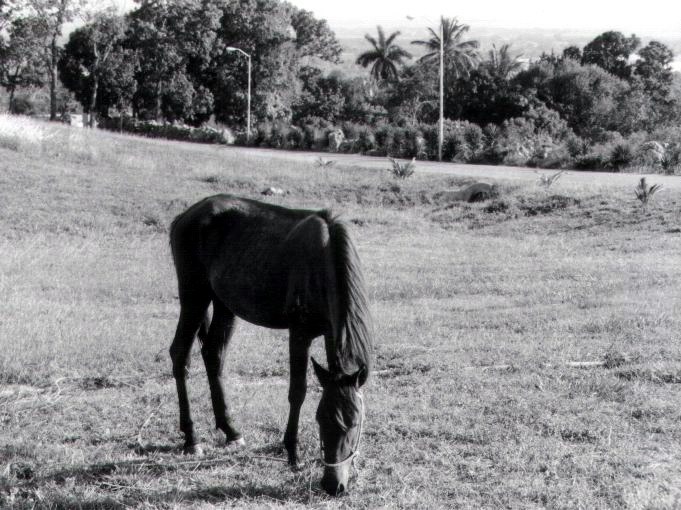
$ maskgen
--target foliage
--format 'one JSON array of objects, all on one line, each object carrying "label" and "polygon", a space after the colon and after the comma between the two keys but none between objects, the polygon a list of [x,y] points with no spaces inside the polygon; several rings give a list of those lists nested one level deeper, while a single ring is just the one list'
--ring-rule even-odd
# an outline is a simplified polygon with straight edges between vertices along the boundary
[{"label": "foliage", "polygon": [[565,174],[565,171],[561,170],[552,174],[548,174],[542,173],[539,174],[539,184],[548,190],[557,180]]},{"label": "foliage", "polygon": [[393,158],[388,158],[392,166],[388,170],[392,176],[398,179],[405,179],[413,175],[415,170],[415,164],[413,158],[411,161],[401,162]]},{"label": "foliage", "polygon": [[507,80],[517,73],[521,69],[522,65],[519,59],[522,55],[511,55],[510,50],[511,45],[507,43],[498,48],[494,44],[488,53],[488,59],[480,65],[485,66],[491,75]]},{"label": "foliage", "polygon": [[672,70],[670,65],[674,58],[673,53],[667,46],[657,41],[652,41],[638,52],[639,59],[635,62],[634,67],[635,75],[641,79],[643,83],[644,89],[656,99],[663,99],[669,94],[672,83]]},{"label": "foliage", "polygon": [[361,54],[357,59],[356,63],[366,68],[371,64],[371,75],[375,80],[387,82],[397,80],[399,75],[397,66],[401,64],[403,60],[411,58],[411,55],[405,50],[395,43],[395,39],[400,35],[399,31],[394,32],[386,38],[385,34],[381,26],[377,26],[378,37],[377,39],[366,33],[365,38],[371,45],[371,49]]},{"label": "foliage", "polygon": [[642,177],[634,191],[636,198],[640,201],[641,205],[645,207],[655,194],[662,189],[662,184],[647,185],[645,177]]},{"label": "foliage", "polygon": [[97,111],[101,116],[106,116],[110,107],[118,107],[119,111],[132,99],[136,86],[134,78],[135,64],[134,54],[122,46],[125,36],[126,24],[123,18],[111,12],[102,12],[94,16],[90,23],[72,32],[59,61],[59,75],[63,84],[72,91],[87,113],[93,114]]},{"label": "foliage", "polygon": [[35,32],[39,38],[41,48],[40,55],[49,86],[50,94],[49,98],[50,104],[50,120],[56,120],[58,112],[58,65],[60,54],[59,39],[62,35],[64,25],[74,20],[82,11],[85,0],[26,0],[25,12],[36,20],[39,27]]},{"label": "foliage", "polygon": [[316,20],[312,12],[297,8],[291,5],[291,23],[292,27],[295,32],[295,43],[300,57],[315,57],[333,63],[339,63],[342,49],[333,32],[329,27],[326,20]]},{"label": "foliage", "polygon": [[445,116],[451,118],[461,118],[482,125],[490,123],[499,124],[510,118],[522,116],[528,104],[528,100],[520,88],[503,77],[492,73],[487,66],[481,66],[471,72],[467,78],[462,78],[447,84],[447,92],[445,98]]},{"label": "foliage", "polygon": [[298,123],[305,118],[315,116],[333,122],[342,119],[346,104],[345,90],[343,80],[337,73],[324,77],[320,69],[312,67],[305,67],[298,73],[303,86],[301,93],[295,101],[292,108],[292,122]]},{"label": "foliage", "polygon": [[578,135],[590,138],[597,137],[600,132],[617,128],[617,111],[620,98],[625,97],[630,88],[627,82],[620,79],[595,65],[582,65],[569,58],[554,63],[542,62],[535,63],[526,71],[521,72],[514,80],[521,88],[534,90],[537,98],[549,108],[556,111]]},{"label": "foliage", "polygon": [[634,158],[634,153],[630,145],[625,143],[618,143],[613,149],[610,155],[610,165],[613,169],[617,171],[630,165]]},{"label": "foliage", "polygon": [[608,31],[598,36],[584,47],[582,54],[582,63],[596,65],[613,75],[623,79],[630,79],[632,72],[632,68],[629,63],[629,59],[632,54],[640,45],[640,39],[633,34],[629,37],[624,36],[621,32],[613,31]]},{"label": "foliage", "polygon": [[335,163],[335,161],[333,160],[326,160],[322,157],[318,157],[315,161],[315,166],[321,168],[328,168],[332,167]]},{"label": "foliage", "polygon": [[228,139],[224,131],[206,126],[197,128],[192,126],[179,124],[161,123],[153,121],[142,121],[125,116],[121,118],[101,118],[98,127],[113,131],[122,131],[151,138],[162,138],[172,140],[193,142],[197,143],[228,144]]},{"label": "foliage", "polygon": [[459,23],[456,18],[449,18],[442,16],[438,29],[428,28],[429,39],[412,41],[413,44],[426,48],[426,54],[419,60],[432,66],[439,65],[441,46],[443,51],[445,68],[448,79],[455,79],[463,76],[467,76],[471,69],[475,68],[479,59],[478,51],[479,43],[475,40],[463,40],[464,36],[470,29],[469,25]]},{"label": "foliage", "polygon": [[15,96],[17,89],[33,86],[39,86],[43,84],[44,78],[40,56],[42,50],[40,38],[41,25],[39,20],[33,17],[15,18],[9,25],[7,32],[7,40],[0,36],[0,83],[7,91],[9,95],[8,109],[10,113],[16,113]]}]

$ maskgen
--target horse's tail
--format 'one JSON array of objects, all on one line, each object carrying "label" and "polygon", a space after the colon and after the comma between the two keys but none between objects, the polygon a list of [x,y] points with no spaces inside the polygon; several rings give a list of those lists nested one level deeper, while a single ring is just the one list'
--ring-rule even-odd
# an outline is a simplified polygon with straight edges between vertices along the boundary
[{"label": "horse's tail", "polygon": [[360,260],[346,224],[325,211],[322,215],[327,224],[329,233],[329,244],[330,266],[336,284],[331,286],[331,291],[335,288],[335,296],[327,292],[327,302],[330,308],[335,308],[332,321],[333,335],[335,342],[334,348],[339,366],[338,369],[347,374],[364,366],[368,373],[371,369],[372,361],[372,323]]}]

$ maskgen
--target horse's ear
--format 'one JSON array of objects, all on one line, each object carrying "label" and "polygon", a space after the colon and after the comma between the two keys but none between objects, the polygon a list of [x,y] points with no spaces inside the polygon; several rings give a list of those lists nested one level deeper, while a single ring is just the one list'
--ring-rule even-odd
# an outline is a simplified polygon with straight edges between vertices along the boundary
[{"label": "horse's ear", "polygon": [[368,370],[366,365],[362,365],[355,374],[352,375],[352,379],[355,386],[358,389],[365,384],[368,378]]},{"label": "horse's ear", "polygon": [[322,387],[326,387],[328,384],[331,378],[330,372],[324,368],[318,363],[316,361],[312,356],[311,359],[313,365],[314,371]]}]

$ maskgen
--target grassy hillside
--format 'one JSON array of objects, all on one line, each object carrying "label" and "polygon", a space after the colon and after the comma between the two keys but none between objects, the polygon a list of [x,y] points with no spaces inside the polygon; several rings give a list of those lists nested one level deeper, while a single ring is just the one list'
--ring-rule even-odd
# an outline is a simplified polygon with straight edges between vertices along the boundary
[{"label": "grassy hillside", "polygon": [[[384,172],[247,158],[235,149],[130,138],[0,118],[0,507],[31,508],[321,507],[508,508],[676,508],[681,502],[681,402],[678,384],[681,380],[681,196],[663,191],[643,210],[629,188],[573,186],[558,181],[552,188],[498,181],[499,197],[480,204],[449,203],[436,192],[464,185],[465,181],[423,174],[399,183]],[[376,372],[366,389],[367,419],[358,474],[347,496],[331,500],[319,488],[318,433],[314,415],[320,392],[313,383],[301,419],[303,470],[290,472],[279,447],[287,412],[287,334],[241,323],[230,349],[226,369],[232,408],[249,445],[244,451],[224,451],[214,427],[201,355],[194,352],[190,388],[196,426],[207,444],[204,458],[182,457],[174,383],[167,353],[179,310],[166,230],[174,215],[203,196],[223,191],[257,198],[268,185],[283,188],[287,195],[263,199],[290,206],[331,207],[354,223],[354,237],[363,260],[376,327]],[[597,366],[575,367],[567,362],[599,362]],[[321,357],[322,342],[315,343],[314,356]]]}]

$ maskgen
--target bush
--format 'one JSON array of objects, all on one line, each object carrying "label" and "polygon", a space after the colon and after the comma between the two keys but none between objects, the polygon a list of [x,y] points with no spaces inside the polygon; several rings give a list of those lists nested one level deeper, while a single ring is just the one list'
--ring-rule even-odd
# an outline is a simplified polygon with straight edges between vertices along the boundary
[{"label": "bush", "polygon": [[613,148],[610,154],[609,165],[613,169],[618,171],[623,168],[628,167],[632,162],[634,158],[634,153],[631,147],[628,143],[618,143]]},{"label": "bush", "polygon": [[580,156],[575,159],[575,168],[579,170],[602,170],[608,167],[608,159],[601,154],[595,153],[589,153],[584,155]]},{"label": "bush", "polygon": [[120,118],[102,118],[98,119],[98,124],[100,128],[115,131],[123,130],[123,131],[153,138],[163,138],[173,140],[200,143],[227,144],[229,141],[226,133],[220,130],[209,127],[195,127],[179,124],[160,123],[153,121],[140,121],[127,117],[123,117],[122,122]]},{"label": "bush", "polygon": [[394,142],[394,127],[389,124],[384,124],[375,129],[375,138],[378,149],[382,155],[388,155],[390,148]]},{"label": "bush", "polygon": [[415,166],[414,159],[413,160],[402,163],[392,158],[388,158],[392,166],[388,169],[391,174],[396,178],[401,179],[405,179],[413,175],[415,170]]},{"label": "bush", "polygon": [[303,130],[300,128],[295,126],[291,126],[286,139],[286,144],[289,149],[305,149],[304,145],[305,137]]},{"label": "bush", "polygon": [[325,142],[325,137],[324,130],[312,124],[307,124],[303,126],[303,137],[302,148],[310,150],[313,149],[321,149]]},{"label": "bush", "polygon": [[357,138],[355,144],[355,152],[365,153],[375,150],[377,146],[375,137],[370,126],[361,126],[357,132]]}]

